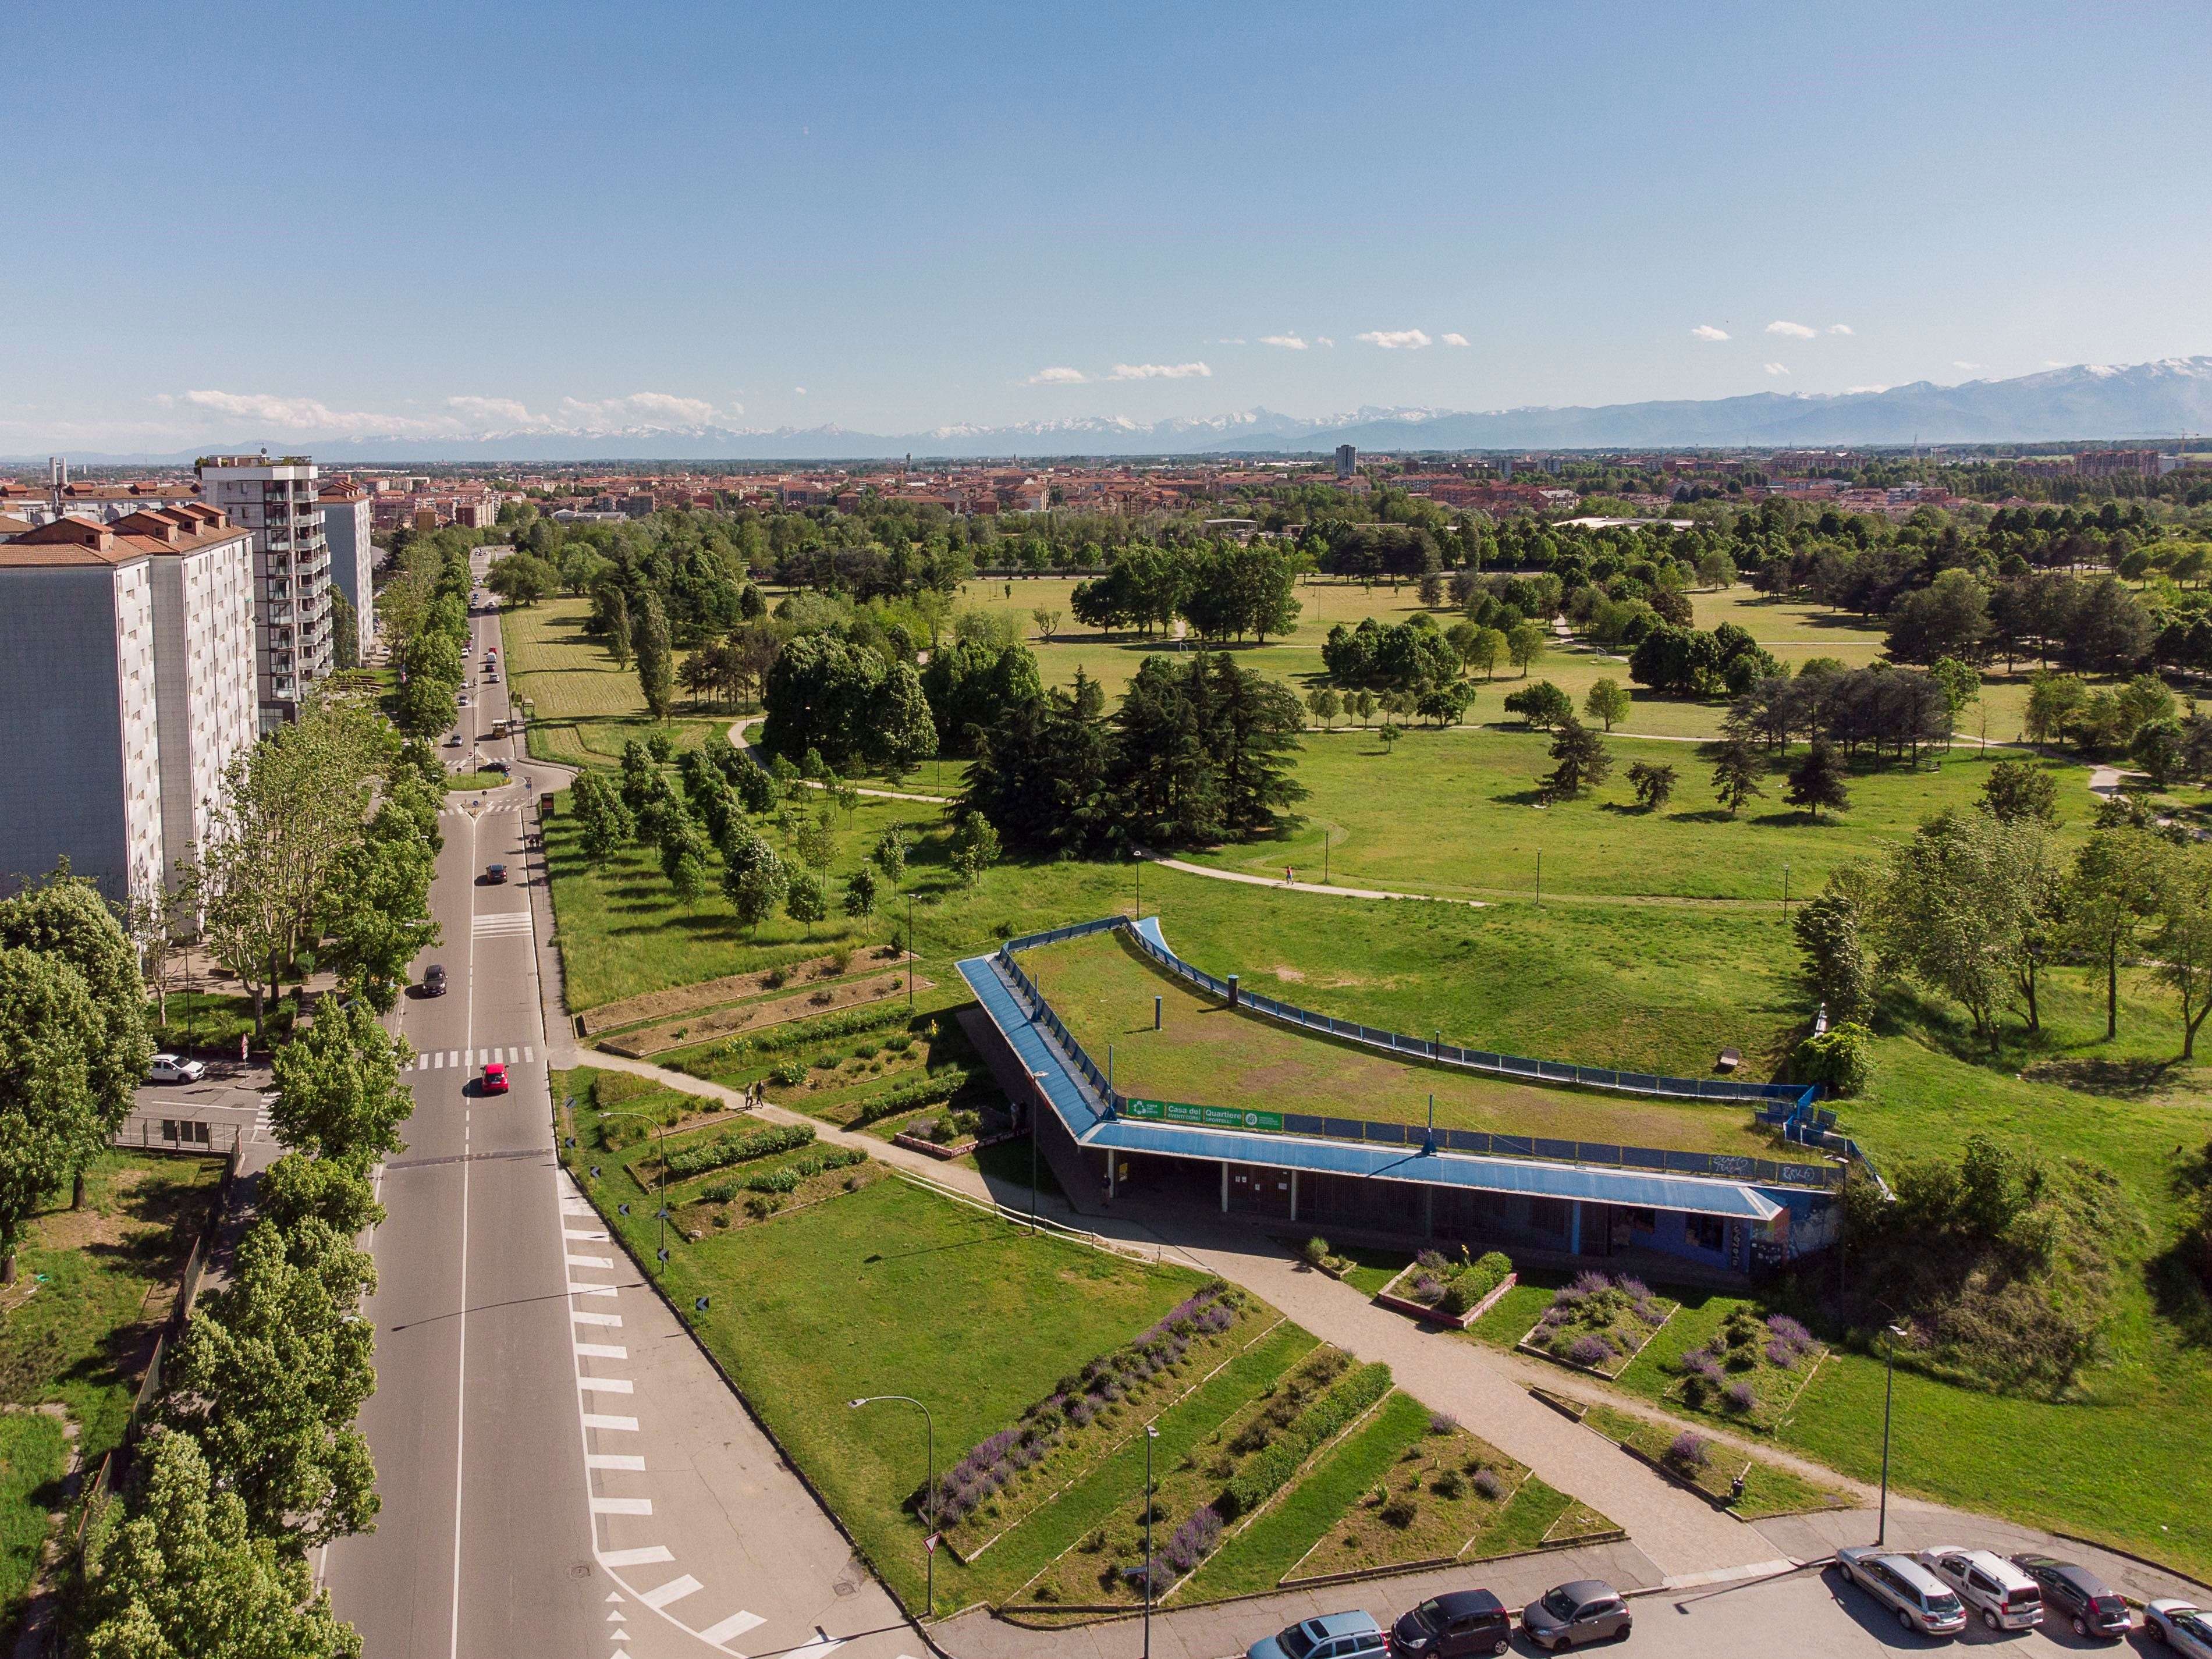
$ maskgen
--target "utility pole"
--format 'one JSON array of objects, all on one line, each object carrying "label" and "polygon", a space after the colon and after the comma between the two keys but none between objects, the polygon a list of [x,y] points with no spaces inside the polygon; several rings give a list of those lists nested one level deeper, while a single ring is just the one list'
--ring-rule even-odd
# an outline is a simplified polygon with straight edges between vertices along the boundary
[{"label": "utility pole", "polygon": [[1152,1443],[1158,1437],[1156,1426],[1149,1423],[1145,1426],[1146,1455],[1145,1561],[1144,1565],[1145,1599],[1143,1645],[1143,1659],[1150,1659],[1150,1622],[1154,1564],[1152,1539],[1153,1501]]},{"label": "utility pole", "polygon": [[915,1001],[913,958],[918,955],[915,949],[914,922],[913,913],[914,896],[911,889],[907,895],[908,921],[908,924],[906,935],[906,948],[909,957],[906,975],[909,1016],[914,1013]]}]

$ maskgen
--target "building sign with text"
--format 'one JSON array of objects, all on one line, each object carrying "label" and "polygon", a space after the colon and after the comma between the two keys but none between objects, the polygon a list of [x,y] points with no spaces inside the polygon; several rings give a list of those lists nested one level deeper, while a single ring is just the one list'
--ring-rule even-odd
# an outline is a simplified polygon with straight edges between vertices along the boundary
[{"label": "building sign with text", "polygon": [[1170,1102],[1125,1097],[1120,1103],[1121,1112],[1127,1117],[1209,1127],[1280,1132],[1284,1127],[1281,1114]]}]

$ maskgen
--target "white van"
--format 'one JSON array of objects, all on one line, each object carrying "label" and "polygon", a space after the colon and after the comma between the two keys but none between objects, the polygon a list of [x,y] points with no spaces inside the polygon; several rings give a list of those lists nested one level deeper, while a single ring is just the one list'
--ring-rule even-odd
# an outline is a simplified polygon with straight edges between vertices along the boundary
[{"label": "white van", "polygon": [[1991,1552],[1956,1547],[1940,1547],[1919,1552],[1918,1561],[1957,1591],[1968,1606],[1978,1612],[1985,1626],[1993,1632],[2026,1629],[2039,1626],[2043,1617],[2041,1589],[2024,1571]]}]

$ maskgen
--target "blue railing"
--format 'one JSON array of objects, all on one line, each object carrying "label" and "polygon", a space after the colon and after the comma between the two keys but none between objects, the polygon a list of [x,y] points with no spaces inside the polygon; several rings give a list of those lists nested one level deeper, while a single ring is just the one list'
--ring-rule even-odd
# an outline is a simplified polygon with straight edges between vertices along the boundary
[{"label": "blue railing", "polygon": [[[1524,1079],[1549,1085],[1598,1088],[1647,1095],[1765,1103],[1756,1115],[1790,1140],[1863,1158],[1855,1143],[1829,1129],[1834,1114],[1816,1111],[1817,1087],[1695,1080],[1525,1059],[1420,1040],[1305,1011],[1240,988],[1237,1004],[1285,1023],[1429,1063]],[[1686,1152],[1451,1128],[1434,1132],[1438,1149],[1472,1154],[1816,1187],[1838,1185],[1840,1172],[1829,1162],[1789,1163],[1739,1155]],[[1115,916],[1009,939],[1000,948],[999,961],[1036,1022],[1049,1032],[1111,1113],[1120,1111],[1126,1097],[1115,1089],[1016,958],[1018,951],[1117,928],[1160,966],[1225,1000],[1229,984],[1157,945],[1124,917]],[[1282,1113],[1282,1133],[1384,1145],[1420,1146],[1430,1133],[1420,1125]]]}]

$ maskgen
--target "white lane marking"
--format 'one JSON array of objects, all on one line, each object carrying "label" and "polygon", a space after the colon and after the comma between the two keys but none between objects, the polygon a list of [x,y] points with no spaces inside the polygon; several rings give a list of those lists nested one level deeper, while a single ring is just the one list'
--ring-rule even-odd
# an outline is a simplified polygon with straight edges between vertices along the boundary
[{"label": "white lane marking", "polygon": [[845,1645],[844,1638],[830,1638],[817,1627],[817,1633],[814,1639],[787,1650],[788,1656],[809,1656],[809,1659],[822,1659]]},{"label": "white lane marking", "polygon": [[696,1578],[686,1574],[641,1594],[638,1598],[646,1607],[657,1610],[702,1589],[703,1586]]},{"label": "white lane marking", "polygon": [[593,1497],[589,1501],[592,1514],[640,1516],[648,1516],[653,1513],[651,1498],[626,1498]]},{"label": "white lane marking", "polygon": [[571,1280],[568,1287],[570,1294],[601,1296],[614,1296],[617,1294],[617,1287],[611,1285],[596,1285],[582,1284]]},{"label": "white lane marking", "polygon": [[[466,1341],[468,1325],[468,1255],[471,1164],[465,1158],[462,1166],[459,1332],[457,1342],[456,1475],[449,1659],[458,1659],[464,1527],[465,1438],[466,1408]],[[465,1030],[473,1035],[473,938],[465,957],[469,981],[465,1003]],[[471,831],[471,861],[473,866],[479,844],[474,825]],[[465,1103],[464,1119],[465,1146],[470,1113]],[[472,923],[475,913],[474,888],[470,893]]]},{"label": "white lane marking", "polygon": [[534,1061],[534,1048],[532,1045],[525,1044],[522,1052],[524,1063],[531,1063]]},{"label": "white lane marking", "polygon": [[622,1624],[627,1622],[626,1617],[617,1609],[611,1609],[605,1622],[610,1624]]},{"label": "white lane marking", "polygon": [[628,1549],[602,1551],[598,1553],[601,1564],[611,1568],[631,1566],[672,1562],[675,1559],[672,1552],[664,1547],[653,1546]]},{"label": "white lane marking", "polygon": [[613,1258],[608,1256],[589,1255],[569,1254],[564,1258],[570,1267],[602,1269],[611,1269],[614,1265]]},{"label": "white lane marking", "polygon": [[587,1454],[586,1460],[587,1468],[593,1469],[606,1469],[642,1473],[646,1468],[646,1460],[641,1455],[613,1454]]},{"label": "white lane marking", "polygon": [[574,1323],[605,1328],[620,1328],[623,1323],[622,1316],[572,1310],[571,1319]]},{"label": "white lane marking", "polygon": [[763,1624],[764,1619],[749,1611],[741,1611],[697,1633],[700,1639],[711,1645],[718,1646]]},{"label": "white lane marking", "polygon": [[592,1343],[575,1343],[574,1346],[575,1354],[580,1357],[621,1360],[628,1358],[626,1346]]},{"label": "white lane marking", "polygon": [[583,1428],[634,1433],[639,1430],[639,1419],[634,1417],[592,1413],[585,1413],[581,1419]]},{"label": "white lane marking", "polygon": [[635,1393],[635,1385],[631,1380],[605,1377],[579,1377],[578,1382],[580,1389],[590,1392],[629,1395]]}]

